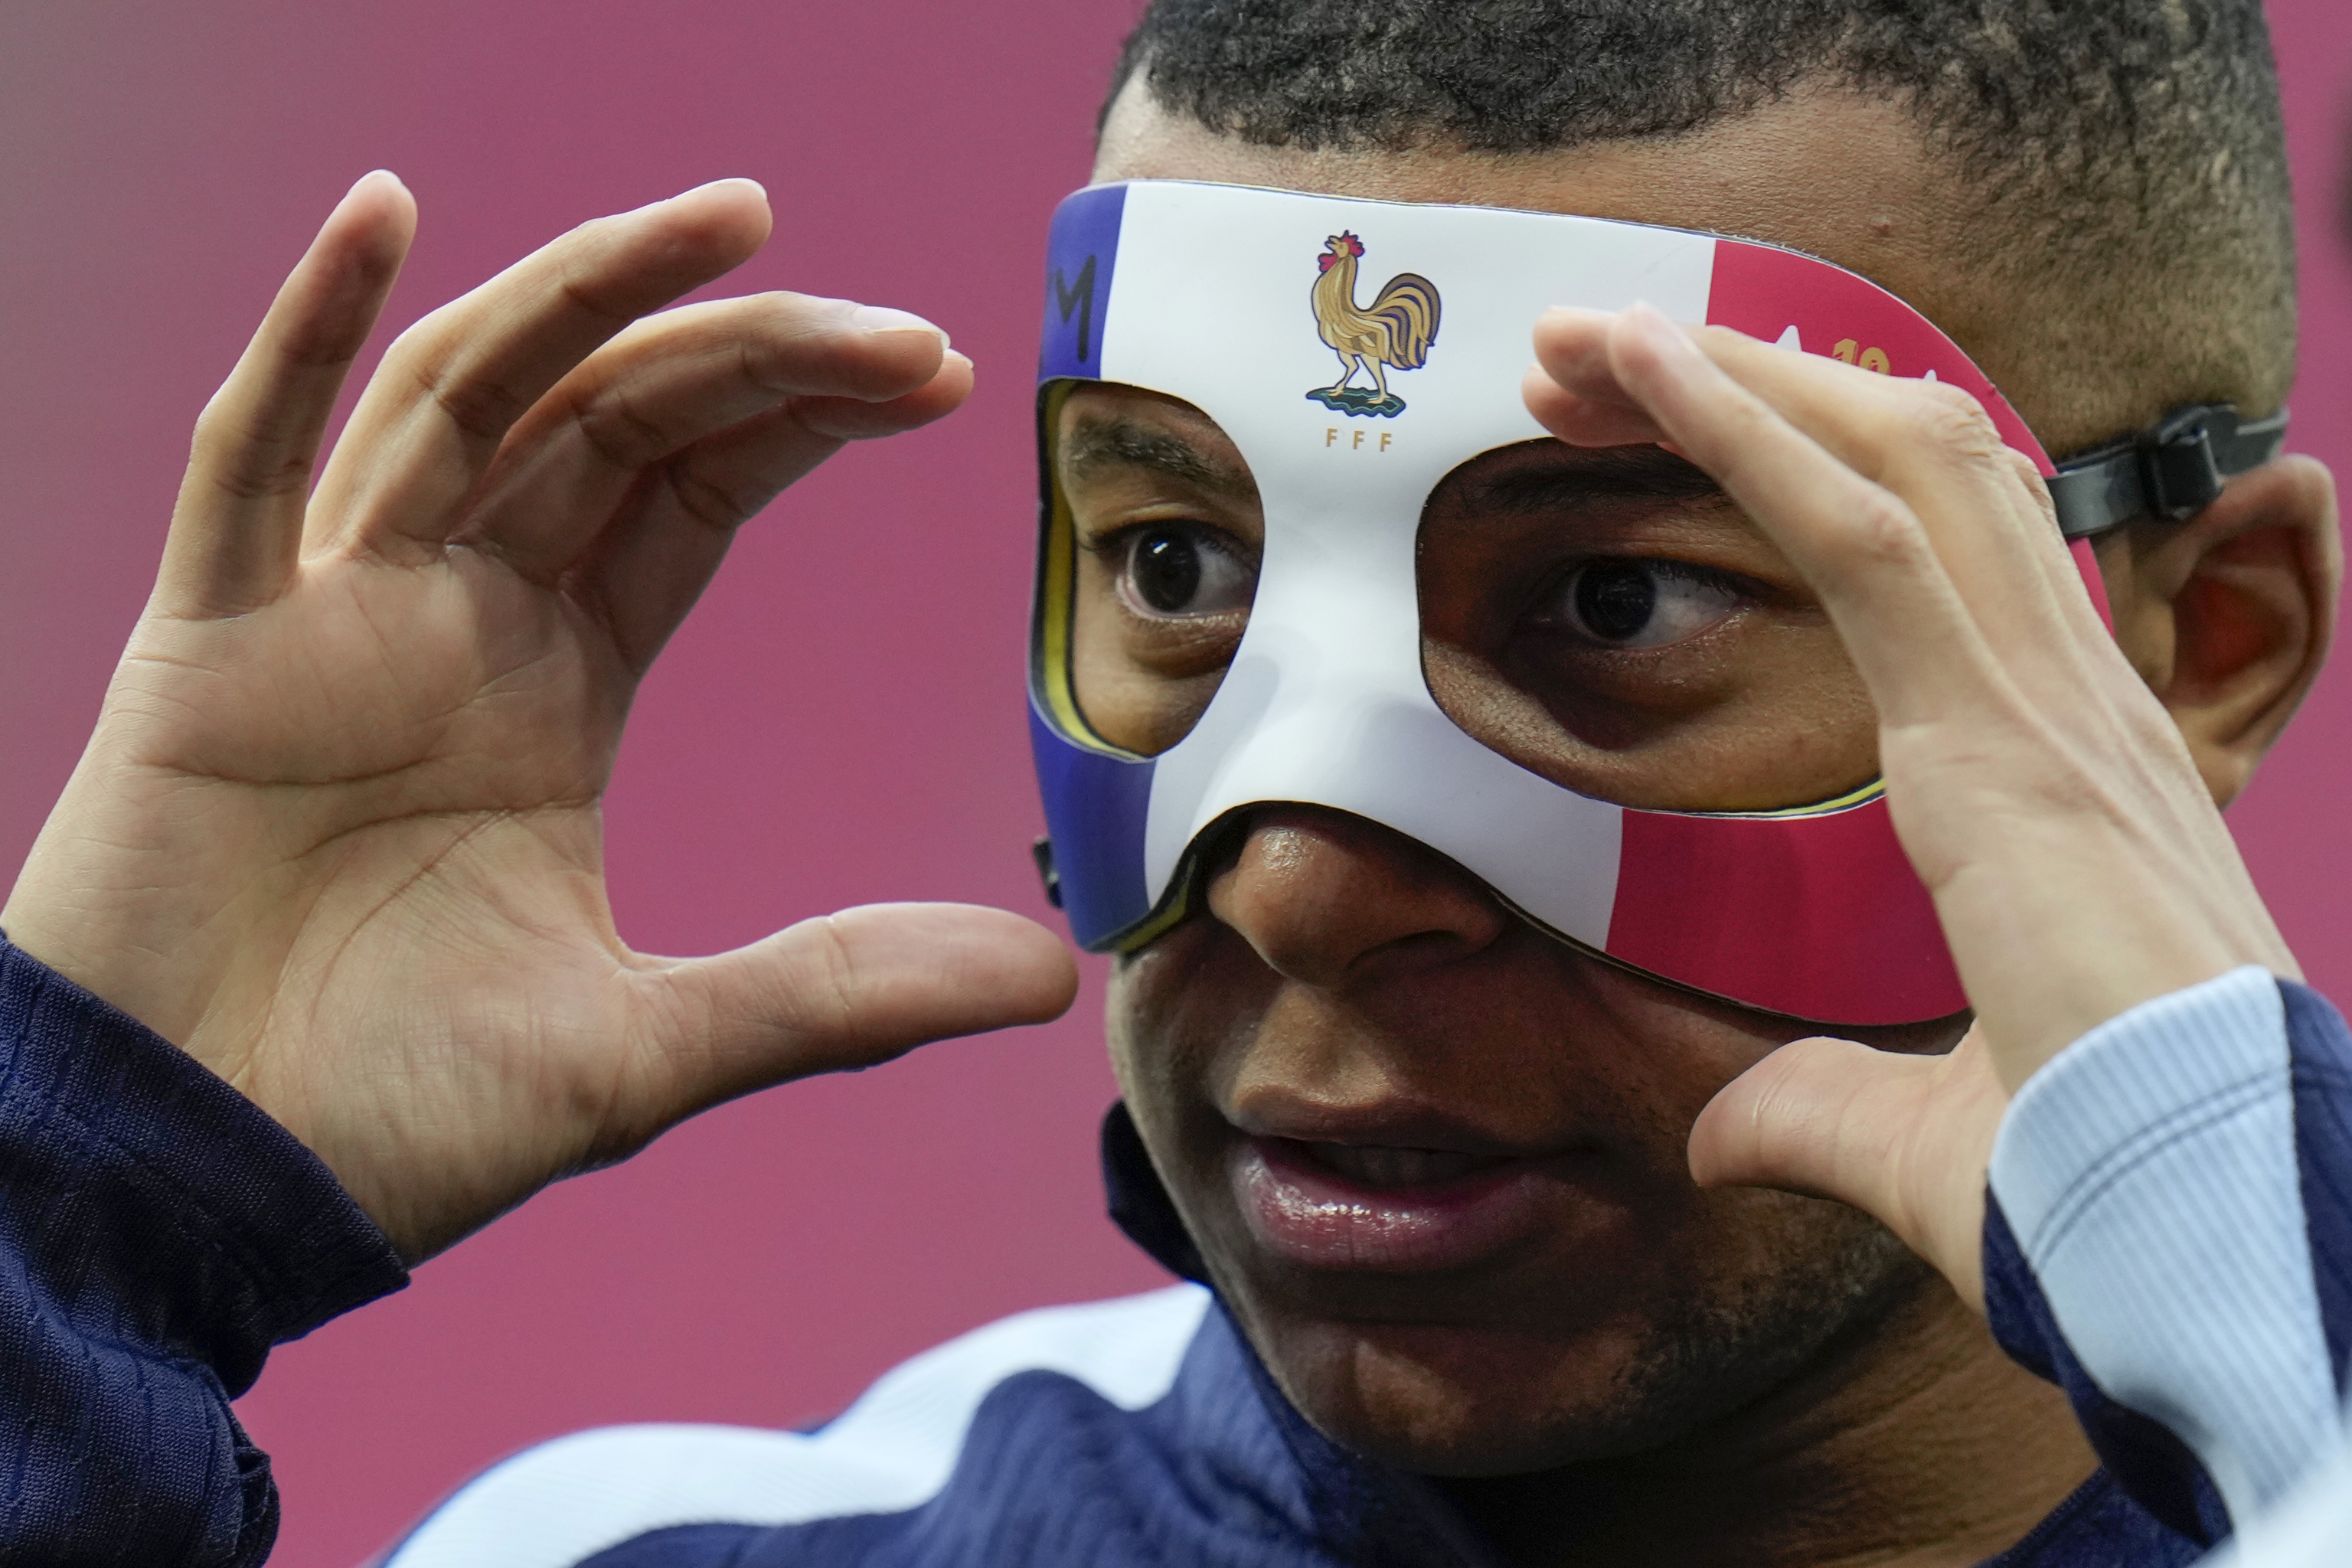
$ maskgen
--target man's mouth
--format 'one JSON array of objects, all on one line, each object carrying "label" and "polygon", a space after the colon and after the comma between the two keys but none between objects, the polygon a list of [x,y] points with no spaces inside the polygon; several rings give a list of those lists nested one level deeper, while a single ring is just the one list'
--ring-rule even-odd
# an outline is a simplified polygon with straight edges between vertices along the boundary
[{"label": "man's mouth", "polygon": [[1374,1189],[1395,1189],[1439,1185],[1503,1163],[1503,1159],[1445,1150],[1316,1142],[1295,1142],[1290,1145],[1316,1163],[1359,1185]]},{"label": "man's mouth", "polygon": [[1466,1266],[1542,1226],[1557,1184],[1556,1160],[1407,1146],[1312,1142],[1261,1135],[1242,1137],[1232,1145],[1228,1173],[1242,1215],[1259,1242],[1287,1261],[1308,1268],[1402,1272],[1437,1270]]}]

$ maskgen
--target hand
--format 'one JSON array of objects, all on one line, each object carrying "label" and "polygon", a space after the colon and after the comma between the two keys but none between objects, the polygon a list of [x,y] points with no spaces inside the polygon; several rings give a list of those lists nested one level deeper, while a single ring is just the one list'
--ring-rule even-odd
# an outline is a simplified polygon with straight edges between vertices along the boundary
[{"label": "hand", "polygon": [[1948,1058],[1906,1058],[1825,1038],[1792,1042],[1725,1089],[1693,1128],[1690,1155],[1697,1180],[1784,1186],[1846,1201],[1879,1216],[1978,1302],[1984,1164],[2008,1095],[2067,1043],[2132,1006],[2250,963],[2296,973],[2172,719],[2118,650],[2084,591],[2038,475],[1965,392],[1783,352],[1722,329],[1683,330],[1640,306],[1621,315],[1555,310],[1538,324],[1527,401],[1546,427],[1580,445],[1662,441],[1709,473],[1789,557],[1819,595],[1876,705],[1881,768],[1896,831],[1936,905],[1978,1024]]},{"label": "hand", "polygon": [[649,313],[747,259],[766,240],[771,216],[756,184],[727,181],[577,229],[410,329],[385,353],[312,493],[310,472],[340,385],[382,307],[414,232],[415,205],[396,179],[367,177],[336,208],[200,423],[157,584],[109,691],[97,731],[0,916],[16,943],[183,1047],[309,1144],[412,1261],[437,1250],[559,1175],[622,1158],[696,1110],[779,1080],[880,1061],[929,1039],[1055,1016],[1071,1000],[1076,970],[1059,940],[1009,913],[952,906],[868,907],[804,922],[730,954],[686,961],[633,953],[615,934],[604,885],[599,805],[635,686],[719,564],[735,527],[847,440],[913,428],[954,409],[971,388],[971,365],[918,318],[782,292]]}]

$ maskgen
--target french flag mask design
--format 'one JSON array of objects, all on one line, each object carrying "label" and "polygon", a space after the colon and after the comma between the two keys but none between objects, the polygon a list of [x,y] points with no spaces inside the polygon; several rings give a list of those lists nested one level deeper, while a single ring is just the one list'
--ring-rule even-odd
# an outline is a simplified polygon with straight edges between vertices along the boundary
[{"label": "french flag mask design", "polygon": [[[1433,494],[1465,463],[1546,437],[1519,395],[1533,321],[1556,303],[1613,310],[1644,300],[1677,321],[1726,325],[1785,348],[1959,385],[1981,400],[2009,443],[2051,473],[2048,458],[2003,398],[1949,340],[1906,304],[1855,274],[1789,250],[1709,235],[1570,216],[1384,202],[1193,183],[1137,182],[1085,188],[1061,203],[1051,227],[1039,386],[1043,534],[1032,640],[1030,721],[1058,892],[1078,942],[1092,951],[1135,952],[1192,912],[1223,831],[1267,803],[1305,803],[1368,819],[1433,848],[1552,937],[1682,986],[1796,1018],[1861,1026],[1941,1018],[1967,1005],[1927,893],[1907,864],[1875,782],[1844,780],[1832,796],[1738,812],[1640,809],[1577,791],[1475,737],[1433,696],[1424,626]],[[1227,553],[1166,531],[1109,548],[1085,540],[1055,456],[1072,398],[1097,382],[1175,400],[1223,434],[1244,464],[1264,536]],[[1177,725],[1108,724],[1102,689],[1135,690],[1133,661],[1092,677],[1087,629],[1127,612],[1083,604],[1148,551],[1160,597],[1217,603],[1239,637],[1221,671],[1179,670],[1168,688],[1193,693]],[[1706,602],[1701,587],[1621,574],[1592,589],[1598,612],[1627,620]],[[1112,430],[1092,448],[1170,466],[1150,433]],[[2076,547],[2087,584],[2105,606],[2086,544]]]}]

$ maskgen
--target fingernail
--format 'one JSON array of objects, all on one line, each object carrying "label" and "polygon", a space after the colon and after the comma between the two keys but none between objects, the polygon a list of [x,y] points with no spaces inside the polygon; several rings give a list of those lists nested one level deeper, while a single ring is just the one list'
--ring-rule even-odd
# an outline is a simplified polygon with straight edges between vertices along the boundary
[{"label": "fingernail", "polygon": [[636,212],[652,212],[653,207],[668,207],[671,202],[688,202],[709,191],[718,191],[720,185],[749,185],[760,195],[760,200],[767,200],[767,186],[753,179],[745,179],[738,174],[729,179],[708,179],[689,191],[679,191],[677,195],[667,195],[656,202],[648,202]]},{"label": "fingernail", "polygon": [[1637,300],[1623,312],[1625,318],[1636,330],[1650,337],[1661,350],[1674,354],[1703,357],[1696,343],[1685,330],[1646,301]]},{"label": "fingernail", "polygon": [[851,324],[859,330],[870,333],[902,331],[926,331],[938,337],[943,349],[950,342],[949,334],[934,323],[914,313],[892,308],[861,304],[852,310],[849,319]]}]

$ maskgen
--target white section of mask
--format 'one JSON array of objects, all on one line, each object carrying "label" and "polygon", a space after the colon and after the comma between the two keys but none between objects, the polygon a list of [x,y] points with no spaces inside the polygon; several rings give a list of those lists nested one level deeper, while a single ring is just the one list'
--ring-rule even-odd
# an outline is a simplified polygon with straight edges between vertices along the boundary
[{"label": "white section of mask", "polygon": [[[1532,773],[1465,734],[1433,702],[1422,669],[1414,548],[1424,502],[1449,472],[1480,453],[1544,436],[1519,398],[1533,321],[1554,303],[1614,310],[1644,300],[1678,321],[1705,320],[1715,246],[1707,237],[1570,216],[1367,202],[1233,187],[1153,184],[1129,187],[1103,335],[1103,377],[1178,396],[1215,419],[1248,462],[1265,508],[1266,542],[1248,628],[1219,690],[1192,733],[1157,760],[1146,829],[1146,886],[1160,899],[1192,838],[1223,814],[1255,802],[1303,802],[1356,814],[1410,836],[1454,859],[1529,914],[1581,942],[1605,944],[1618,874],[1622,811]],[[1312,400],[1347,368],[1323,340],[1310,296],[1328,239],[1348,230],[1364,246],[1355,302],[1370,303],[1386,279],[1412,271],[1433,283],[1442,301],[1437,338],[1420,368],[1384,367],[1385,387],[1406,405],[1391,416],[1352,415]]]}]

